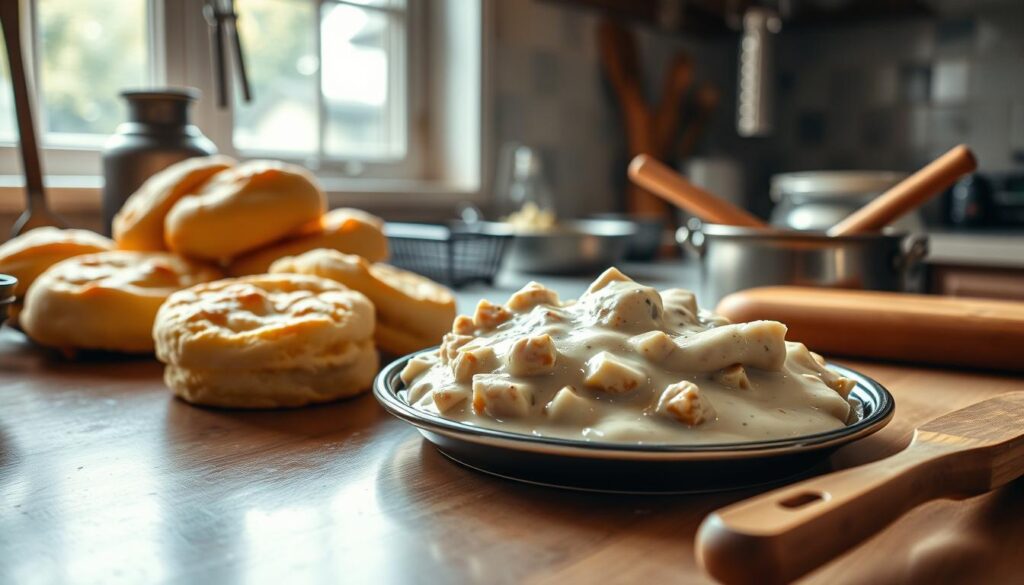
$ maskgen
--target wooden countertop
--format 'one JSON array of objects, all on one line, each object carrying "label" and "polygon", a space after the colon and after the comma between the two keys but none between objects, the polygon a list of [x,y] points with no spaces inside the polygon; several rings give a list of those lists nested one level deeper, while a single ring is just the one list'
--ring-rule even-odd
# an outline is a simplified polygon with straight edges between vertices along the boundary
[{"label": "wooden countertop", "polygon": [[[468,470],[444,458],[407,425],[387,415],[369,395],[337,404],[276,413],[198,409],[171,398],[161,381],[161,366],[150,359],[71,362],[29,344],[18,332],[0,330],[0,583],[231,582],[604,582],[707,583],[695,565],[692,549],[695,529],[708,511],[755,493],[750,491],[688,496],[625,496],[569,492],[514,483]],[[919,508],[870,541],[809,577],[813,583],[908,582],[1003,582],[1019,576],[1024,549],[1024,482],[1018,481],[998,491],[962,502],[942,501]],[[887,429],[833,455],[833,466],[844,467],[880,458],[905,446],[914,425],[988,396],[1024,388],[1023,380],[995,375],[851,363],[888,387],[897,398],[897,414]]]}]

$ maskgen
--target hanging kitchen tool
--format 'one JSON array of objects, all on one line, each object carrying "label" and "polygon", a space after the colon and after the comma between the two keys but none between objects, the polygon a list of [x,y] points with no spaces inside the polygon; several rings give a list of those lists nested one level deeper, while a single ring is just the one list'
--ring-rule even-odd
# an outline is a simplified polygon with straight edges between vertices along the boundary
[{"label": "hanging kitchen tool", "polygon": [[910,446],[891,457],[784,487],[716,511],[703,521],[696,539],[696,556],[703,569],[725,584],[769,584],[790,582],[854,547],[917,506],[939,498],[962,499],[994,490],[1024,475],[1024,392],[1014,392],[991,398],[937,418],[917,428]]},{"label": "hanging kitchen tool", "polygon": [[48,208],[43,182],[43,177],[32,108],[33,100],[27,77],[21,42],[19,1],[0,1],[0,13],[14,96],[19,135],[20,149],[25,177],[26,201],[26,209],[17,220],[12,229],[12,238],[37,227],[52,226],[62,227],[66,224]]},{"label": "hanging kitchen tool", "polygon": [[228,107],[229,68],[228,61],[229,53],[235,62],[235,67],[244,102],[252,101],[251,90],[245,66],[243,49],[237,28],[237,14],[234,0],[206,0],[203,9],[204,16],[210,28],[218,95],[218,105],[222,108]]},{"label": "hanging kitchen tool", "polygon": [[742,15],[742,34],[740,42],[738,73],[737,118],[737,130],[740,136],[749,137],[757,137],[769,135],[773,129],[774,57],[775,36],[781,29],[781,19],[778,11],[772,8],[760,6],[749,6]]}]

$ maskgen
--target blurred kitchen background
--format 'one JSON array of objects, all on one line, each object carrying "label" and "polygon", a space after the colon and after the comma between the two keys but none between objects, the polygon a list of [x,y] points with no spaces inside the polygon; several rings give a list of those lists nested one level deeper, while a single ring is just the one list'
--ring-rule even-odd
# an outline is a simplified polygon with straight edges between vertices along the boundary
[{"label": "blurred kitchen background", "polygon": [[[696,78],[719,86],[722,98],[694,155],[734,160],[746,176],[742,199],[752,209],[766,217],[772,204],[768,196],[770,175],[781,172],[827,169],[914,170],[957,143],[966,142],[976,151],[982,172],[1024,171],[1024,3],[1012,0],[911,2],[813,1],[793,3],[809,7],[812,13],[784,23],[776,36],[774,131],[762,138],[740,138],[736,129],[738,33],[721,26],[712,31],[674,32],[680,14],[661,2],[649,25],[635,27],[650,95],[655,95],[672,56],[681,49],[692,57]],[[626,181],[622,170],[627,161],[617,104],[603,79],[595,37],[600,17],[593,11],[566,9],[562,3],[513,0],[499,4],[498,28],[496,125],[499,141],[517,140],[542,148],[557,192],[587,194],[558,200],[563,213],[579,214],[615,206]],[[696,5],[729,5],[725,2],[692,2]]]},{"label": "blurred kitchen background", "polygon": [[[389,218],[424,220],[454,217],[460,202],[471,202],[488,214],[501,207],[498,164],[511,145],[529,145],[537,155],[560,218],[626,210],[626,167],[632,155],[624,122],[620,83],[609,73],[609,56],[628,56],[628,42],[635,42],[637,67],[630,67],[654,111],[666,76],[681,58],[692,80],[671,100],[678,111],[677,128],[658,155],[694,180],[767,219],[773,213],[772,175],[817,170],[913,171],[958,143],[968,143],[978,156],[981,187],[937,198],[922,211],[932,239],[933,262],[1000,270],[1024,269],[1024,2],[1018,0],[235,0],[253,102],[244,103],[232,81],[231,106],[219,109],[203,0],[21,0],[29,16],[23,28],[39,99],[44,165],[54,207],[77,226],[99,227],[100,151],[106,139],[126,117],[120,91],[129,87],[197,86],[204,96],[194,107],[193,120],[223,153],[300,161],[320,174],[333,205],[358,205]],[[5,234],[22,206],[17,133],[6,64],[0,86],[0,230]],[[760,22],[745,21],[765,60],[757,97],[739,83],[745,18],[760,9]],[[764,117],[745,129],[737,120],[743,112]]]}]

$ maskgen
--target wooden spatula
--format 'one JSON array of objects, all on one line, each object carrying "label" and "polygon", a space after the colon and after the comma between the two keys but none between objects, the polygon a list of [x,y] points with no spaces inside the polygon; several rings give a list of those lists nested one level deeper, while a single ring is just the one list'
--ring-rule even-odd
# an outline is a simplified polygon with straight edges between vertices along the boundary
[{"label": "wooden spatula", "polygon": [[705,570],[721,582],[730,584],[791,582],[860,543],[918,505],[939,498],[959,499],[987,492],[1024,475],[1024,391],[991,398],[933,420],[918,428],[908,449],[883,460],[805,481],[727,507],[708,516],[700,527],[696,544],[697,559]]}]

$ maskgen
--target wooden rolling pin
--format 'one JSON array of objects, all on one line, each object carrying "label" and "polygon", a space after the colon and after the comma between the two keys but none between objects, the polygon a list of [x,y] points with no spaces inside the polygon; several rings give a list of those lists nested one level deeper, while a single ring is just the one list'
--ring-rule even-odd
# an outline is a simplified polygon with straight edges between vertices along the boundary
[{"label": "wooden rolling pin", "polygon": [[781,286],[749,289],[725,297],[716,308],[719,313],[736,322],[763,319],[779,320],[789,326],[788,339],[802,342],[819,353],[890,360],[1020,371],[1024,371],[1024,303],[1011,301],[946,297],[897,293]]},{"label": "wooden rolling pin", "polygon": [[631,161],[628,172],[629,178],[636,184],[707,222],[712,223],[768,229],[768,225],[748,212],[690,183],[672,169],[646,154],[639,154]]},{"label": "wooden rolling pin", "polygon": [[827,231],[830,236],[842,236],[879,230],[911,210],[919,207],[928,200],[950,186],[965,174],[972,172],[978,167],[975,156],[966,145],[958,145],[910,176],[906,178],[866,205],[841,221]]},{"label": "wooden rolling pin", "polygon": [[728,585],[789,583],[860,543],[916,506],[941,497],[959,499],[987,492],[1024,475],[1024,392],[1015,392],[991,398],[938,418],[919,427],[909,448],[889,458],[788,486],[719,510],[704,520],[697,534],[696,551],[698,562],[715,578]]}]

